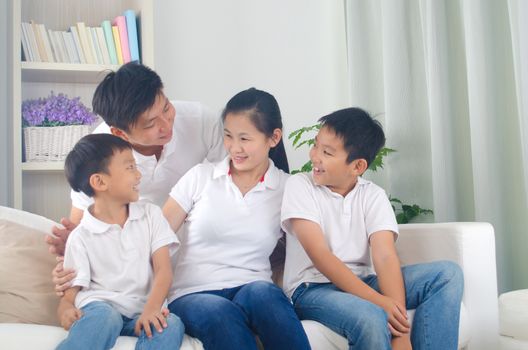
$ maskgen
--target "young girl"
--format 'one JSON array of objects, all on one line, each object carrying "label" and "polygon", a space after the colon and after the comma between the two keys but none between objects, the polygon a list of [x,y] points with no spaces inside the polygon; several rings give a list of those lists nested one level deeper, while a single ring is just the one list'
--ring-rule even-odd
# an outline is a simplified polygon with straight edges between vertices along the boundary
[{"label": "young girl", "polygon": [[305,332],[290,303],[280,288],[272,283],[269,258],[281,235],[280,226],[280,209],[284,186],[288,176],[288,165],[282,139],[282,123],[279,107],[274,97],[266,92],[252,88],[236,94],[228,103],[222,115],[224,126],[224,146],[228,154],[225,160],[215,164],[200,164],[191,169],[173,188],[163,211],[175,233],[183,225],[180,239],[182,244],[175,267],[173,284],[169,296],[169,309],[181,318],[188,334],[201,340],[205,349],[257,349],[255,333],[266,349],[310,349]]}]

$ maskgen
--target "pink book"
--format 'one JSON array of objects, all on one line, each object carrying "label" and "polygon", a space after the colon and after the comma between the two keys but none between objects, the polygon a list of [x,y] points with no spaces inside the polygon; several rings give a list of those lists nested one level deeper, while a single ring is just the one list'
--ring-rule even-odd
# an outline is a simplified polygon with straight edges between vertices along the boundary
[{"label": "pink book", "polygon": [[121,49],[124,63],[127,63],[131,61],[130,49],[129,48],[127,29],[125,16],[118,16],[113,20],[113,25],[116,25],[118,28],[121,45]]}]

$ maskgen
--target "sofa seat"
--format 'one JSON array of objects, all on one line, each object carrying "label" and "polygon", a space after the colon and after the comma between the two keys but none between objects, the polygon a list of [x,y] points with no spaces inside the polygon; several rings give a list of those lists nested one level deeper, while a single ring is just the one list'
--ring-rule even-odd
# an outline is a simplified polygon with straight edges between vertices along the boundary
[{"label": "sofa seat", "polygon": [[[43,238],[55,223],[41,216],[5,207],[0,207],[0,239],[3,243],[0,247],[0,329],[1,349],[54,349],[59,342],[66,337],[66,331],[57,326],[56,311],[57,301],[50,278],[50,272],[55,264],[55,260],[48,252]],[[491,225],[484,223],[439,223],[437,224],[412,224],[400,225],[400,234],[397,243],[397,250],[403,265],[440,260],[450,260],[459,264],[463,271],[465,285],[461,315],[459,343],[459,349],[474,350],[498,350],[498,307],[495,256],[494,234]],[[348,348],[346,339],[315,321],[302,321],[313,350],[344,350]],[[114,349],[133,349],[136,339],[132,337],[119,337]],[[201,342],[186,335],[182,346],[183,350],[202,350]]]}]

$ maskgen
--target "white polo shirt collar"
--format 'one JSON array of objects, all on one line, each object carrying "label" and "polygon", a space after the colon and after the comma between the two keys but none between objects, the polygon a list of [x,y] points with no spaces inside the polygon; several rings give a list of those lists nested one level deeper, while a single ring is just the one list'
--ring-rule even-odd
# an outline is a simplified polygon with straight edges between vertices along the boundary
[{"label": "white polo shirt collar", "polygon": [[310,176],[311,181],[313,182],[316,187],[322,188],[324,192],[328,195],[332,197],[338,198],[346,200],[349,198],[352,198],[354,193],[357,192],[359,187],[362,186],[369,184],[371,182],[359,176],[356,184],[352,190],[346,196],[342,196],[342,195],[331,190],[326,186],[322,185],[319,185],[315,183],[312,176]]},{"label": "white polo shirt collar", "polygon": [[[92,205],[87,209],[86,209],[81,220],[82,225],[89,231],[95,234],[101,234],[105,233],[117,225],[106,223],[100,220],[95,217],[90,213],[90,208],[94,205]],[[137,202],[129,203],[129,215],[126,222],[141,219],[145,213],[144,207],[137,204]]]},{"label": "white polo shirt collar", "polygon": [[[269,158],[269,165],[267,170],[265,174],[264,173],[264,178],[261,182],[264,186],[273,190],[278,188],[280,184],[280,170],[274,166],[274,162]],[[226,177],[230,176],[230,163],[231,159],[228,155],[223,161],[216,163],[213,173],[213,180],[222,176]]]}]

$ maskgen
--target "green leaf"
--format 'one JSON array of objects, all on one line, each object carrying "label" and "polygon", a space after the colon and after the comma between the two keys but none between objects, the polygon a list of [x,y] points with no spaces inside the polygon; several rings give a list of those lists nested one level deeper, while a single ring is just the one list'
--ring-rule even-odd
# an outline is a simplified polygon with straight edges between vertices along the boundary
[{"label": "green leaf", "polygon": [[397,152],[393,149],[392,149],[384,147],[378,153],[375,158],[371,163],[368,168],[369,170],[373,171],[377,171],[379,167],[380,168],[383,168],[383,158],[389,154],[395,152]]}]

